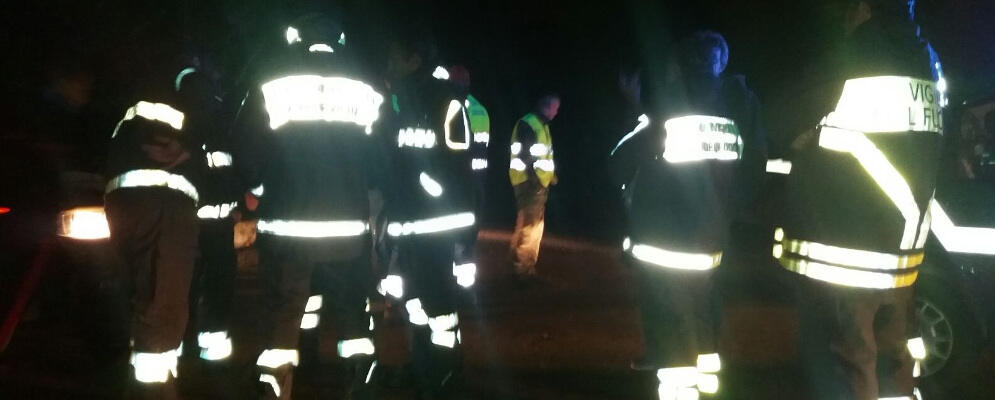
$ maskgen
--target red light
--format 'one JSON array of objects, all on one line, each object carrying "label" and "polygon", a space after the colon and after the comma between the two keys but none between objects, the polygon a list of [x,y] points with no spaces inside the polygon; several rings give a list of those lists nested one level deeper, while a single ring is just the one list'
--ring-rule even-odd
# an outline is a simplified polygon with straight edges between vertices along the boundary
[{"label": "red light", "polygon": [[9,213],[12,210],[8,207],[0,207],[0,215]]}]

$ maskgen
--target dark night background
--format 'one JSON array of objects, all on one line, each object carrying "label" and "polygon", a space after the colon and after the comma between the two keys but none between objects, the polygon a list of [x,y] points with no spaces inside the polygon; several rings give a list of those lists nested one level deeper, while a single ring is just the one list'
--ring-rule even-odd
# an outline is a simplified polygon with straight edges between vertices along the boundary
[{"label": "dark night background", "polygon": [[[490,111],[492,120],[491,189],[492,206],[486,223],[501,226],[511,225],[514,213],[505,167],[511,124],[529,109],[535,94],[548,88],[562,93],[563,107],[553,126],[560,184],[553,192],[549,209],[550,231],[599,238],[612,238],[617,232],[618,203],[607,181],[606,157],[617,139],[632,127],[632,116],[617,91],[617,74],[621,66],[641,63],[651,68],[674,40],[700,28],[714,29],[725,35],[732,50],[728,72],[746,74],[748,83],[766,103],[797,77],[798,71],[841,35],[839,26],[842,10],[839,1],[796,0],[648,1],[621,0],[608,2],[471,0],[461,1],[387,1],[356,0],[340,2],[352,46],[359,48],[370,68],[381,69],[389,35],[404,24],[428,25],[438,40],[444,63],[468,65],[473,78],[473,92]],[[4,99],[2,133],[7,151],[40,154],[38,171],[25,171],[28,177],[48,169],[72,169],[100,172],[109,134],[127,105],[137,100],[139,87],[148,79],[171,79],[177,54],[196,52],[215,64],[229,90],[249,58],[265,42],[282,38],[282,31],[300,5],[294,2],[215,0],[164,2],[96,0],[28,2],[7,6],[2,18],[7,32],[3,41]],[[917,18],[943,60],[954,104],[995,93],[995,0],[919,0]],[[773,157],[784,133],[771,132]]]}]

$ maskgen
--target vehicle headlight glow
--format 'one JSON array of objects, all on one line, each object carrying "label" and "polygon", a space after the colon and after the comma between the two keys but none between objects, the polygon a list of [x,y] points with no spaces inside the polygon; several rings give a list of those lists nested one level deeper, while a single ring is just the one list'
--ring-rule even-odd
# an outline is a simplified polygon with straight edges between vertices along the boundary
[{"label": "vehicle headlight glow", "polygon": [[64,211],[60,214],[58,235],[74,239],[89,240],[95,240],[106,239],[110,237],[109,227],[103,207],[80,207]]}]

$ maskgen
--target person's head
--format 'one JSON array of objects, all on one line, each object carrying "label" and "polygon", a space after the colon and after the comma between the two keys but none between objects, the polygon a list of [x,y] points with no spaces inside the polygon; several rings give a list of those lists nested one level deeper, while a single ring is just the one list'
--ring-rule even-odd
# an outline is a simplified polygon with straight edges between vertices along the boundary
[{"label": "person's head", "polygon": [[684,39],[681,46],[681,62],[683,70],[689,74],[701,76],[718,77],[725,69],[728,63],[729,55],[728,44],[722,35],[713,31],[699,31]]},{"label": "person's head", "polygon": [[873,17],[885,20],[898,21],[907,21],[912,19],[914,15],[915,0],[849,0],[848,6],[844,19],[844,30],[847,35],[852,34],[855,30]]},{"label": "person's head", "polygon": [[411,32],[404,32],[397,35],[390,46],[387,61],[387,79],[403,79],[418,71],[435,65],[438,54],[437,48],[429,33],[425,32],[415,31]]},{"label": "person's head", "polygon": [[536,112],[548,120],[551,121],[557,116],[560,105],[560,98],[558,94],[554,93],[547,93],[540,96],[537,100],[535,107]]},{"label": "person's head", "polygon": [[449,79],[456,88],[458,90],[465,92],[469,90],[471,83],[471,79],[470,74],[467,68],[461,65],[452,65],[447,68],[449,75]]}]

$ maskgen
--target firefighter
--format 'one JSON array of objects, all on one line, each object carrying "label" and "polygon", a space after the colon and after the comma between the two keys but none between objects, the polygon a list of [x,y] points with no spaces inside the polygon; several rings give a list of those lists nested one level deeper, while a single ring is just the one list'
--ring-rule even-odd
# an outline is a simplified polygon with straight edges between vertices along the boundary
[{"label": "firefighter", "polygon": [[[487,110],[469,91],[471,83],[470,73],[464,66],[456,65],[448,68],[449,75],[458,96],[463,98],[472,141],[470,148],[471,157],[471,165],[476,203],[476,214],[479,218],[484,215],[486,206],[486,190],[488,175],[488,153],[490,138],[490,118]],[[464,258],[466,262],[458,264],[465,265],[463,271],[455,271],[458,285],[466,288],[470,287],[475,283],[476,265],[472,260],[478,233],[476,229],[468,232],[467,251],[458,251],[458,253],[467,253]]]},{"label": "firefighter", "polygon": [[[645,345],[644,358],[633,362],[633,368],[658,371],[660,399],[696,398],[716,393],[721,363],[716,348],[714,307],[711,294],[713,270],[720,265],[729,234],[731,221],[738,207],[732,196],[743,188],[735,179],[743,167],[741,161],[753,153],[764,153],[758,101],[742,76],[723,74],[729,55],[728,45],[720,34],[702,30],[681,41],[676,61],[665,74],[664,93],[643,104],[645,112],[612,152],[613,164],[624,169],[623,194],[628,215],[628,234],[623,243],[626,261],[636,269],[640,285],[640,303]],[[638,79],[623,79],[630,89],[639,83]],[[629,96],[639,98],[638,89]]]},{"label": "firefighter", "polygon": [[[845,20],[846,34],[841,51],[820,64],[821,70],[808,75],[812,81],[786,98],[790,111],[779,124],[790,138],[794,136],[792,164],[784,192],[784,204],[774,234],[773,256],[782,267],[797,274],[803,315],[812,331],[803,330],[802,338],[828,334],[828,350],[841,366],[849,385],[848,398],[863,400],[882,398],[912,398],[915,360],[926,356],[920,339],[908,340],[912,323],[912,285],[916,279],[931,221],[928,207],[935,188],[935,175],[941,151],[943,87],[929,44],[919,36],[912,14],[914,2],[907,0],[850,0]],[[810,371],[817,390],[822,391],[826,371]],[[812,358],[804,365],[819,367],[823,364]]]},{"label": "firefighter", "polygon": [[510,243],[510,251],[515,274],[520,279],[530,279],[536,276],[535,266],[538,258],[544,227],[545,209],[550,185],[557,185],[552,138],[548,124],[557,116],[561,101],[557,94],[547,93],[537,99],[534,110],[517,121],[511,136],[509,175],[514,191],[518,211],[514,230]]},{"label": "firefighter", "polygon": [[106,187],[105,204],[113,246],[121,256],[130,288],[132,353],[130,362],[134,369],[134,383],[129,396],[135,398],[177,398],[177,362],[188,317],[188,298],[197,250],[198,225],[196,207],[199,203],[198,176],[203,169],[204,157],[194,128],[200,116],[199,99],[187,97],[173,91],[168,78],[144,91],[148,95],[128,108],[112,134],[108,162],[108,176],[112,177]]},{"label": "firefighter", "polygon": [[[352,396],[366,395],[363,385],[373,366],[374,345],[366,311],[366,293],[371,288],[370,263],[369,189],[373,188],[379,156],[373,134],[384,98],[363,75],[346,44],[348,39],[338,20],[321,13],[307,13],[285,28],[285,40],[254,78],[258,85],[252,88],[235,124],[239,141],[234,149],[235,164],[247,186],[257,198],[259,269],[263,285],[259,327],[264,346],[256,361],[264,397],[291,398],[293,369],[299,362],[298,346],[301,327],[316,327],[322,315],[330,316],[337,336],[338,356],[345,360]],[[312,275],[321,271],[327,292],[311,297]]]},{"label": "firefighter", "polygon": [[388,82],[393,110],[388,147],[393,149],[391,160],[392,189],[385,210],[387,217],[386,233],[390,241],[390,274],[381,283],[382,292],[402,299],[411,326],[412,365],[421,398],[436,398],[451,390],[457,382],[456,369],[459,365],[459,320],[457,312],[457,275],[466,276],[473,265],[469,259],[468,234],[473,231],[475,222],[474,205],[469,149],[472,143],[463,101],[445,80],[449,72],[435,64],[436,48],[427,35],[417,33],[400,36],[391,47],[387,66]]}]

